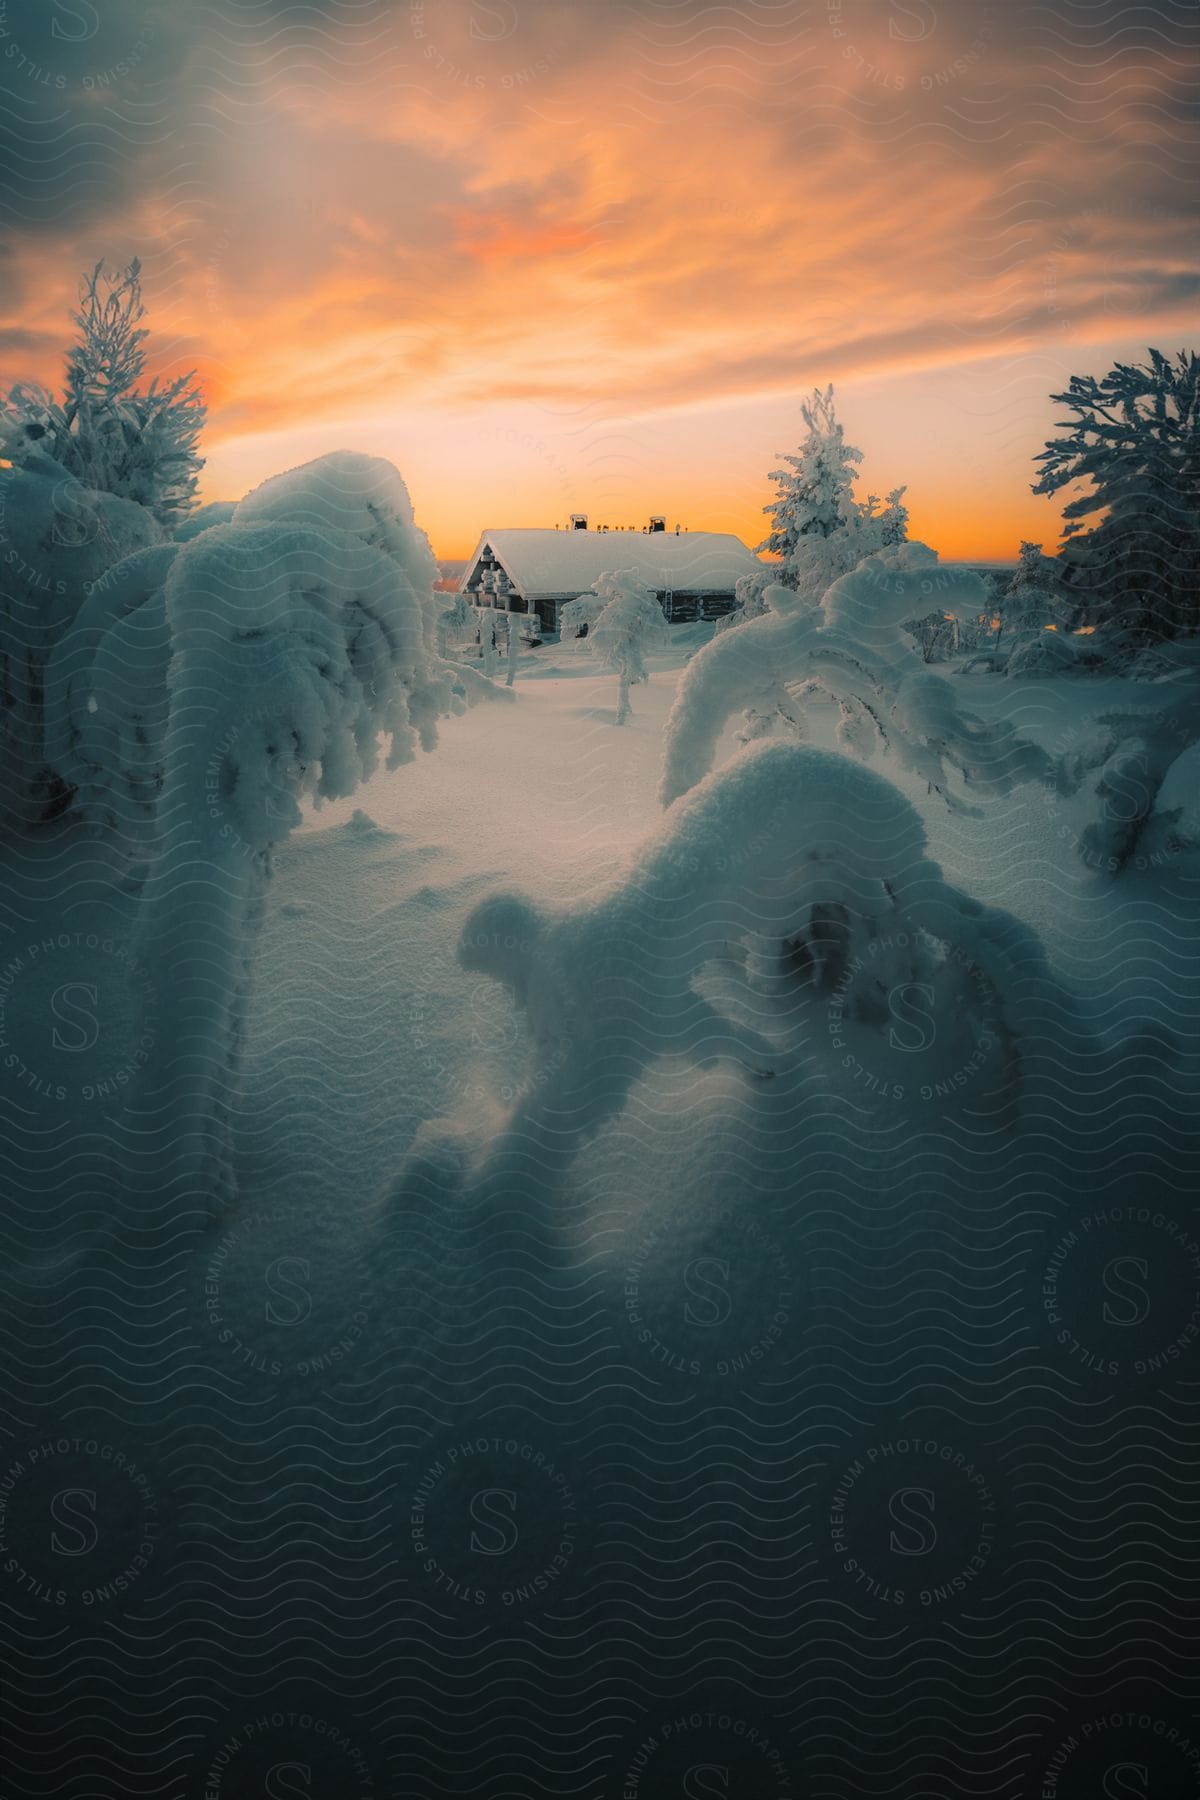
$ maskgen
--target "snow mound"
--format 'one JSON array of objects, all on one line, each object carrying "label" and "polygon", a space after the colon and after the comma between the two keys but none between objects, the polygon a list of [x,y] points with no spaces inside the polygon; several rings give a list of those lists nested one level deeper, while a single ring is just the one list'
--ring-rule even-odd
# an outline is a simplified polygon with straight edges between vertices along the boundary
[{"label": "snow mound", "polygon": [[1006,664],[1006,673],[1012,676],[1031,677],[1050,677],[1073,673],[1082,666],[1079,646],[1073,638],[1058,631],[1043,630],[1021,640],[1014,646]]}]

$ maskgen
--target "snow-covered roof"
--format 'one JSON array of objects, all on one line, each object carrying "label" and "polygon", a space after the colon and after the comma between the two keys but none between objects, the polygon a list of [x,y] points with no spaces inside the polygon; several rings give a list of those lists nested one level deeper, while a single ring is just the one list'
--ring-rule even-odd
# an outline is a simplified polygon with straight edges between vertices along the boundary
[{"label": "snow-covered roof", "polygon": [[465,591],[484,549],[489,545],[517,590],[525,596],[574,597],[588,589],[602,573],[632,568],[649,588],[689,593],[732,592],[737,578],[766,566],[733,534],[702,532],[611,532],[522,528],[504,528],[484,532],[464,571],[461,586]]}]

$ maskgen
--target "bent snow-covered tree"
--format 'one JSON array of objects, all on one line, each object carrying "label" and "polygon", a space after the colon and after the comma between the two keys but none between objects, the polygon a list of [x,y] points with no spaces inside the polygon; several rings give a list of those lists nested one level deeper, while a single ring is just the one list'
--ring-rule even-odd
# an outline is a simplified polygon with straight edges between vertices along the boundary
[{"label": "bent snow-covered tree", "polygon": [[472,1141],[470,1122],[432,1127],[418,1143],[401,1191],[408,1197],[457,1182],[487,1196],[563,1182],[580,1148],[624,1109],[635,1087],[657,1062],[690,1069],[728,1068],[756,1088],[813,1063],[813,1043],[829,1043],[828,1093],[860,1113],[884,1095],[856,1078],[850,1059],[912,1080],[911,1060],[895,1047],[890,998],[919,990],[940,1021],[921,1080],[954,1098],[965,1065],[978,1077],[970,1102],[975,1118],[1005,1129],[1015,1117],[1035,1009],[1048,981],[1042,948],[1027,926],[951,888],[926,852],[924,827],[914,807],[887,780],[833,752],[780,742],[748,749],[672,809],[660,833],[610,891],[562,912],[514,894],[495,895],[476,908],[464,927],[458,956],[465,967],[503,983],[528,1027],[528,1072],[504,1124],[488,1142]]},{"label": "bent snow-covered tree", "polygon": [[[436,721],[482,689],[477,676],[468,690],[430,646],[436,635],[435,564],[397,471],[380,459],[339,453],[267,482],[241,502],[232,521],[124,567],[88,629],[100,642],[63,651],[62,692],[75,718],[93,721],[92,737],[66,735],[72,757],[89,762],[93,790],[103,786],[105,762],[126,757],[131,766],[108,771],[117,815],[152,785],[147,763],[157,761],[157,792],[134,950],[171,1018],[170,1056],[143,1076],[128,1108],[129,1179],[208,1202],[231,1189],[227,1137],[256,938],[274,849],[300,821],[302,801],[346,796],[374,770],[384,738],[391,768],[436,743]],[[121,709],[148,702],[120,659],[135,648],[134,673],[166,684],[142,743]]]},{"label": "bent snow-covered tree", "polygon": [[629,694],[630,686],[648,681],[644,652],[665,639],[666,631],[662,605],[632,569],[604,573],[594,582],[592,591],[563,606],[559,628],[563,637],[580,634],[586,626],[589,646],[599,661],[618,676],[618,702],[615,724],[625,724],[631,713]]},{"label": "bent snow-covered tree", "polygon": [[804,736],[804,692],[817,687],[841,708],[839,738],[845,750],[863,760],[883,745],[958,812],[975,810],[950,781],[954,771],[975,794],[1005,793],[1020,783],[1043,776],[1050,764],[1044,753],[1005,723],[988,723],[962,708],[953,685],[927,668],[907,626],[936,603],[942,613],[976,615],[987,598],[980,579],[968,571],[943,568],[930,548],[913,542],[877,554],[835,583],[817,608],[782,586],[767,589],[768,614],[707,644],[685,668],[667,725],[660,797],[667,806],[703,779],[712,766],[723,730],[736,712],[745,711],[761,724],[774,718],[793,736]]}]

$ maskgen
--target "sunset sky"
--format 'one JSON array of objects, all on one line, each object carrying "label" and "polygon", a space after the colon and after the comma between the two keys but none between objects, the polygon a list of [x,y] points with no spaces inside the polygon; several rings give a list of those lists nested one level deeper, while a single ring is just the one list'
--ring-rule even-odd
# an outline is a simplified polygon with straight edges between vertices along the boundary
[{"label": "sunset sky", "polygon": [[1048,395],[1072,373],[1197,342],[1200,7],[1188,0],[984,4],[984,0],[747,0],[731,7],[694,0],[471,0],[175,1],[11,0],[0,12],[1,150],[7,201],[0,229],[0,379],[57,379],[79,269],[141,255],[158,367],[197,367],[211,402],[204,498],[235,498],[269,474],[341,445],[396,461],[439,554],[464,556],[484,526],[553,524],[582,509],[596,522],[640,525],[650,513],[759,541],[775,456],[797,442],[804,391],[833,380],[848,437],[866,452],[862,492],[908,483],[913,531],[947,555],[1012,556],[1021,537],[1058,542],[1059,505],[1030,495],[1031,460],[1053,424]]}]

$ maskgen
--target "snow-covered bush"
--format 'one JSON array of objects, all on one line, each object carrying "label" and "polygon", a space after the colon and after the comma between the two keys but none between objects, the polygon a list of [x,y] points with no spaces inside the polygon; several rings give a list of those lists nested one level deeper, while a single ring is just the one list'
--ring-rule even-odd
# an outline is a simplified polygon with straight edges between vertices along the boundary
[{"label": "snow-covered bush", "polygon": [[604,573],[594,582],[592,591],[563,606],[560,625],[562,636],[579,635],[586,624],[589,648],[600,662],[618,676],[618,702],[615,724],[624,724],[630,717],[629,686],[649,680],[644,658],[646,650],[666,639],[665,621],[661,604],[632,569]]},{"label": "snow-covered bush", "polygon": [[777,570],[765,568],[759,571],[739,576],[735,583],[735,604],[732,610],[718,619],[715,624],[714,635],[718,635],[761,616],[768,610],[764,597],[767,588],[777,583],[779,578]]},{"label": "snow-covered bush", "polygon": [[[347,541],[377,550],[388,559],[396,599],[403,594],[421,628],[431,670],[448,686],[451,707],[496,691],[470,668],[444,662],[439,653],[439,609],[432,587],[435,567],[424,535],[415,524],[404,485],[391,463],[341,451],[263,484],[232,510],[221,504],[198,513],[226,514],[195,530],[185,529],[160,551],[115,564],[96,585],[50,659],[45,682],[50,720],[45,753],[59,780],[77,790],[75,807],[90,825],[117,835],[127,850],[144,852],[147,829],[165,776],[166,667],[178,646],[166,604],[166,581],[174,560],[204,543],[227,544],[227,534],[271,524],[300,524],[327,535],[327,561],[336,563]],[[253,679],[270,680],[278,670],[303,664],[309,654],[292,629],[304,614],[284,610],[268,630],[262,623],[242,632],[228,619],[230,653]],[[251,592],[246,598],[246,619],[254,617],[259,598]]]},{"label": "snow-covered bush", "polygon": [[1052,677],[1076,673],[1084,666],[1078,640],[1057,630],[1042,629],[1018,635],[1004,668],[1007,674],[1024,678]]},{"label": "snow-covered bush", "polygon": [[949,782],[952,769],[975,793],[1005,793],[1021,782],[1040,777],[1049,765],[1043,752],[1002,723],[987,723],[962,708],[952,683],[928,670],[906,626],[936,599],[939,612],[977,614],[984,598],[983,584],[972,572],[941,567],[933,550],[914,542],[878,553],[832,586],[818,608],[781,586],[767,589],[768,614],[706,645],[685,668],[666,728],[661,800],[668,805],[701,781],[711,768],[722,732],[738,710],[777,718],[792,735],[804,735],[802,690],[813,683],[835,700],[841,710],[840,741],[853,756],[867,759],[881,743],[958,811],[974,810]]},{"label": "snow-covered bush", "polygon": [[[997,1127],[1011,1121],[1019,1091],[1027,1012],[1046,976],[1040,944],[1024,925],[955,891],[926,854],[924,827],[914,807],[886,780],[832,752],[779,743],[750,748],[679,803],[624,877],[607,893],[560,913],[515,894],[495,895],[476,908],[464,927],[458,955],[464,967],[502,982],[528,1026],[529,1064],[518,1100],[470,1180],[503,1183],[519,1168],[533,1167],[544,1181],[562,1176],[582,1143],[622,1110],[635,1083],[661,1058],[699,1069],[724,1064],[754,1083],[772,1080],[827,1045],[831,1092],[851,1092],[858,1110],[882,1100],[880,1084],[863,1085],[852,1066],[902,1067],[896,998],[920,996],[940,1022],[920,1077],[932,1090],[960,1091],[970,1065],[974,1106]],[[470,1161],[472,1145],[453,1129],[427,1132],[408,1175],[409,1184],[450,1179]]]},{"label": "snow-covered bush", "polygon": [[20,830],[62,807],[69,795],[69,786],[50,768],[47,747],[47,663],[74,619],[116,564],[133,552],[160,542],[164,532],[151,513],[132,501],[86,488],[46,453],[29,450],[18,465],[0,469],[0,689],[0,790],[7,824]]},{"label": "snow-covered bush", "polygon": [[128,268],[105,279],[101,262],[81,282],[79,311],[73,316],[80,335],[68,355],[64,397],[60,403],[43,389],[21,384],[0,400],[0,456],[23,468],[32,454],[48,454],[84,487],[130,500],[148,509],[168,532],[176,528],[192,507],[202,461],[197,446],[206,411],[191,374],[139,389],[146,367],[140,265],[136,258]]},{"label": "snow-covered bush", "polygon": [[1153,685],[1126,709],[1100,715],[1071,752],[1060,755],[1054,770],[1054,785],[1063,797],[1088,792],[1091,806],[1075,845],[1088,868],[1114,877],[1130,869],[1151,870],[1184,853],[1200,850],[1200,809],[1197,805],[1197,748],[1200,744],[1200,659],[1192,657],[1189,665]]}]

